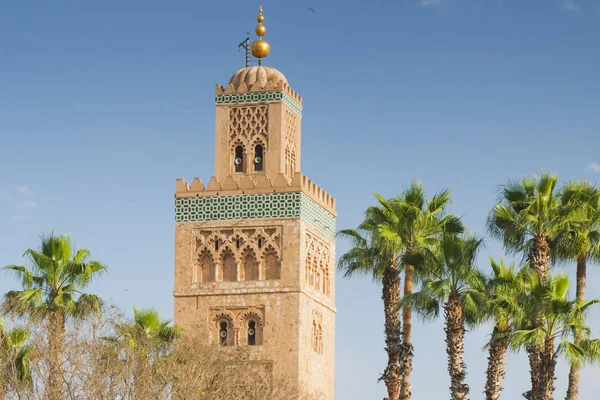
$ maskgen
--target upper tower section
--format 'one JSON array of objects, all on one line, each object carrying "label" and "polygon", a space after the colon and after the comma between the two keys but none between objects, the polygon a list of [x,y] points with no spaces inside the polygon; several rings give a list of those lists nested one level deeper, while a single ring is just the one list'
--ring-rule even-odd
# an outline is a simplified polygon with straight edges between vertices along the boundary
[{"label": "upper tower section", "polygon": [[[262,65],[262,59],[269,55],[271,45],[262,38],[266,32],[262,7],[256,20],[260,23],[255,30],[258,38],[251,46],[252,55],[258,59],[258,66],[250,66],[237,71],[231,78],[226,87],[216,85],[215,178],[222,183],[231,175],[236,181],[247,175],[256,178],[261,174],[272,182],[281,173],[291,182],[296,172],[300,172],[300,152],[302,101],[301,97],[291,89],[285,76],[276,69]],[[265,182],[265,179],[252,179],[257,182]]]}]

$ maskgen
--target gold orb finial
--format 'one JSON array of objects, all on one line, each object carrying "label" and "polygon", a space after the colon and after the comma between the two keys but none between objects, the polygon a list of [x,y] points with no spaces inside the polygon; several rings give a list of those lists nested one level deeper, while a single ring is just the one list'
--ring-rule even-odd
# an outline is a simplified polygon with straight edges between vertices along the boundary
[{"label": "gold orb finial", "polygon": [[255,31],[259,39],[253,42],[251,46],[251,51],[253,56],[259,59],[260,64],[260,59],[264,58],[268,56],[270,51],[270,46],[268,42],[262,39],[266,32],[266,28],[263,24],[264,20],[262,5],[259,9],[259,14],[257,18],[258,23],[260,24],[256,27]]}]

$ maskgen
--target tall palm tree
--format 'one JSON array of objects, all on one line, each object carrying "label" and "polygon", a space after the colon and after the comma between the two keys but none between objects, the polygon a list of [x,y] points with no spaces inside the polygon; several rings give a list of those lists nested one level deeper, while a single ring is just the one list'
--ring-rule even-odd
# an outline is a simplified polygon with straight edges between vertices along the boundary
[{"label": "tall palm tree", "polygon": [[[568,226],[556,240],[554,247],[558,258],[568,261],[575,261],[577,266],[576,295],[576,300],[581,302],[585,300],[587,261],[596,262],[600,261],[600,188],[587,182],[582,182],[571,182],[565,185],[561,194],[561,202],[564,207],[575,206],[575,217],[570,222]],[[574,361],[570,368],[568,388],[566,400],[576,400],[579,392],[580,364]],[[581,334],[577,333],[574,343],[579,344]]]},{"label": "tall palm tree", "polygon": [[56,236],[52,234],[47,237],[42,237],[40,250],[28,249],[24,254],[30,263],[30,268],[19,265],[9,265],[3,269],[13,272],[21,281],[22,290],[7,292],[2,306],[7,312],[19,315],[26,315],[48,322],[49,368],[47,386],[47,395],[50,400],[61,400],[63,391],[62,362],[66,318],[81,318],[93,312],[100,312],[102,301],[98,296],[81,292],[91,281],[106,272],[106,268],[101,262],[89,260],[90,252],[86,248],[75,251],[69,236]]},{"label": "tall palm tree", "polygon": [[[533,278],[531,290],[518,296],[518,303],[522,309],[523,320],[521,324],[524,328],[515,331],[507,335],[511,346],[516,349],[524,348],[529,349],[533,348],[542,349],[537,381],[538,385],[532,387],[531,391],[527,394],[531,400],[552,400],[554,391],[555,369],[558,356],[563,354],[572,362],[596,361],[600,355],[600,343],[587,337],[580,337],[578,345],[571,340],[575,336],[575,332],[582,332],[589,333],[589,329],[582,322],[582,315],[593,305],[599,302],[598,300],[580,302],[567,299],[569,280],[567,276],[554,276],[542,281],[536,274]],[[544,322],[540,325],[530,328],[529,321],[538,319]]]},{"label": "tall palm tree", "polygon": [[420,291],[404,297],[399,304],[404,305],[410,303],[426,318],[437,317],[443,308],[444,313],[449,375],[451,383],[450,392],[452,400],[463,400],[468,399],[469,387],[465,382],[466,366],[463,359],[465,324],[476,324],[481,318],[484,306],[478,303],[478,297],[473,295],[470,282],[478,273],[475,263],[476,255],[482,244],[482,240],[472,236],[462,237],[447,234],[442,240],[439,246],[439,253],[433,262],[428,262],[428,276],[423,280]]},{"label": "tall palm tree", "polygon": [[[174,341],[182,335],[181,328],[170,325],[171,321],[161,319],[157,311],[153,309],[144,309],[138,310],[134,307],[134,317],[132,323],[122,324],[118,324],[116,327],[121,339],[133,350],[134,375],[133,396],[134,399],[144,399],[153,397],[153,381],[152,366],[163,356],[169,352]],[[117,338],[107,338],[111,341],[116,342]]]},{"label": "tall palm tree", "polygon": [[367,217],[359,226],[358,230],[343,230],[338,232],[338,236],[350,239],[353,247],[340,257],[337,267],[344,273],[344,277],[351,277],[357,275],[370,275],[374,281],[382,284],[382,298],[384,306],[384,315],[385,319],[384,330],[386,347],[385,348],[388,358],[387,365],[380,379],[385,382],[388,393],[387,400],[397,400],[399,395],[400,377],[401,326],[397,304],[400,299],[400,271],[395,252],[384,249],[378,237],[377,220],[372,218],[377,213],[371,207],[367,212]]},{"label": "tall palm tree", "polygon": [[503,259],[497,262],[490,257],[492,271],[491,275],[473,274],[470,284],[470,288],[472,295],[484,310],[483,320],[489,320],[495,324],[487,347],[489,352],[486,374],[485,395],[487,400],[498,400],[503,389],[502,384],[505,375],[506,357],[509,346],[508,333],[512,332],[518,328],[517,323],[523,319],[517,298],[522,293],[529,289],[531,273],[527,265],[516,271],[515,265],[507,266]]},{"label": "tall palm tree", "polygon": [[[498,203],[489,214],[487,223],[488,231],[495,237],[502,241],[505,249],[510,253],[523,253],[529,265],[543,282],[547,279],[549,272],[550,248],[549,244],[555,236],[565,229],[569,215],[568,210],[562,207],[555,191],[557,182],[557,176],[543,171],[540,176],[533,176],[524,178],[520,181],[514,181],[502,186]],[[536,381],[540,375],[541,364],[543,356],[537,349],[533,348],[528,351],[532,384],[532,388],[537,388],[541,383]],[[536,327],[542,324],[542,320],[532,320],[532,327]],[[526,393],[525,397],[530,400],[532,393]],[[542,314],[537,318],[543,318]]]},{"label": "tall palm tree", "polygon": [[[422,259],[427,258],[444,233],[460,233],[465,229],[459,219],[453,215],[446,215],[446,208],[451,203],[450,190],[443,190],[429,199],[420,182],[414,182],[397,197],[387,200],[376,194],[377,199],[381,206],[374,209],[375,212],[382,213],[377,219],[380,223],[378,228],[380,236],[384,239],[384,244],[390,244],[390,251],[400,251],[403,260],[404,272],[404,285],[403,292],[404,296],[410,296],[413,292],[413,286],[416,272],[418,280],[419,271],[415,267],[415,263],[406,261],[415,258]],[[410,377],[412,370],[413,347],[412,342],[412,307],[410,303],[405,303],[402,309],[402,326],[401,377],[400,400],[407,400],[411,398],[410,385]]]},{"label": "tall palm tree", "polygon": [[8,331],[4,329],[2,320],[0,318],[0,399],[4,399],[11,387],[18,392],[21,387],[30,388],[33,384],[31,372],[30,362],[33,350],[28,343],[30,334],[27,329],[20,327],[16,327]]}]

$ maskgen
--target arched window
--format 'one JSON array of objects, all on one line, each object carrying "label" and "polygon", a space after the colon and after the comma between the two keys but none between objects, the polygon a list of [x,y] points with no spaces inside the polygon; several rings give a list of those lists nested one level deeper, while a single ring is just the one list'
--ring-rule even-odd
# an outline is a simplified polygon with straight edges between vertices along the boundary
[{"label": "arched window", "polygon": [[234,170],[236,173],[240,173],[244,172],[244,150],[242,146],[236,146],[235,148],[234,161]]},{"label": "arched window", "polygon": [[324,353],[323,352],[323,338],[322,325],[320,324],[318,325],[317,338],[317,352],[320,354]]},{"label": "arched window", "polygon": [[219,343],[223,346],[227,346],[228,344],[228,333],[229,323],[226,321],[224,321],[223,320],[219,322]]},{"label": "arched window", "polygon": [[244,280],[248,281],[257,280],[258,278],[258,271],[257,264],[252,254],[247,254],[244,260]]},{"label": "arched window", "polygon": [[265,257],[266,269],[266,279],[269,280],[280,279],[280,264],[276,257],[274,253],[270,253]]},{"label": "arched window", "polygon": [[256,322],[251,320],[248,323],[248,336],[247,341],[248,339],[248,345],[256,345]]},{"label": "arched window", "polygon": [[237,270],[234,258],[230,253],[226,253],[222,260],[222,281],[237,281]]},{"label": "arched window", "polygon": [[264,167],[264,165],[263,146],[259,144],[255,146],[254,163],[254,171],[259,172],[259,171],[263,171]]},{"label": "arched window", "polygon": [[201,276],[200,278],[201,282],[210,282],[215,280],[214,271],[215,273],[214,264],[212,258],[210,255],[207,254],[202,257],[201,264]]}]

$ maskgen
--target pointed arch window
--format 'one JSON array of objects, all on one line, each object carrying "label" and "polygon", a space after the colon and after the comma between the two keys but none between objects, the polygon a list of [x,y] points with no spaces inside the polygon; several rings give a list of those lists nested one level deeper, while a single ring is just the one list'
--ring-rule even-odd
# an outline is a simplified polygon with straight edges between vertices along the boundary
[{"label": "pointed arch window", "polygon": [[269,252],[265,258],[266,270],[266,279],[271,280],[280,279],[280,263],[275,254]]},{"label": "pointed arch window", "polygon": [[243,147],[239,145],[235,147],[234,156],[234,171],[237,173],[243,173],[244,171],[244,151]]},{"label": "pointed arch window", "polygon": [[256,322],[252,320],[251,319],[248,323],[248,336],[247,341],[248,339],[248,345],[256,345]]},{"label": "pointed arch window", "polygon": [[213,261],[211,255],[205,254],[201,260],[201,271],[200,282],[211,282],[215,280],[215,270]]},{"label": "pointed arch window", "polygon": [[249,281],[258,280],[258,267],[253,255],[248,253],[244,259],[244,279],[245,281]]},{"label": "pointed arch window", "polygon": [[222,260],[222,281],[237,281],[237,269],[236,265],[235,260],[232,254],[226,253]]},{"label": "pointed arch window", "polygon": [[220,345],[225,346],[229,345],[228,344],[229,329],[229,325],[228,321],[222,320],[219,323],[219,341]]},{"label": "pointed arch window", "polygon": [[257,172],[263,171],[264,167],[264,150],[262,145],[259,144],[255,146],[254,159],[254,171]]}]

